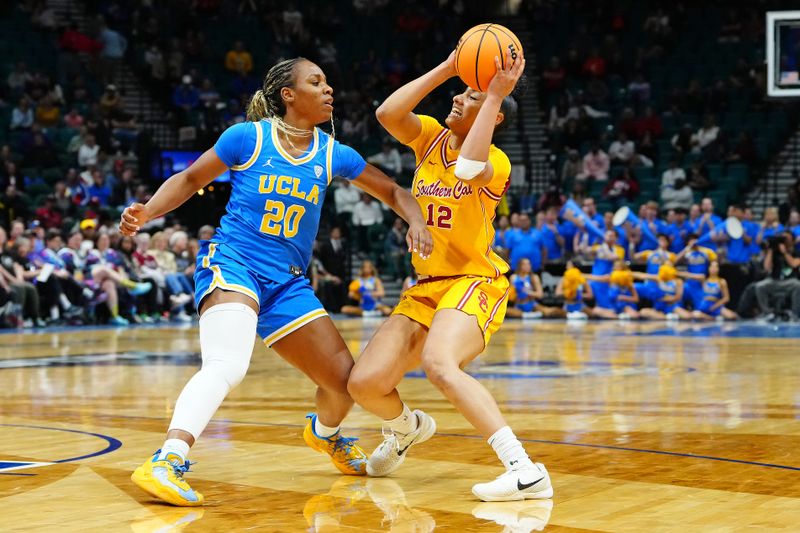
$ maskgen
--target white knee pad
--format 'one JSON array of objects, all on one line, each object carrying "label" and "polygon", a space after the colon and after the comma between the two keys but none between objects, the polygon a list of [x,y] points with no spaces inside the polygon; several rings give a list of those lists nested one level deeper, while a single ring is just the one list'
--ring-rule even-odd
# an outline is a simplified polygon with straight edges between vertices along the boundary
[{"label": "white knee pad", "polygon": [[249,306],[239,303],[224,303],[213,306],[204,312],[199,322],[201,351],[204,371],[212,371],[226,382],[231,390],[235,388],[243,379],[247,371],[255,342],[257,323],[257,314]]}]

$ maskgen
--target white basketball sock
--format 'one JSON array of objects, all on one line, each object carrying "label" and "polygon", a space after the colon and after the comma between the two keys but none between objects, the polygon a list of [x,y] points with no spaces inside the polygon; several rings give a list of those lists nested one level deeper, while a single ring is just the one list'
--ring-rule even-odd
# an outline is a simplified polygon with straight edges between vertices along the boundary
[{"label": "white basketball sock", "polygon": [[488,441],[507,470],[517,470],[529,466],[533,467],[533,464],[519,440],[518,440],[509,426],[504,426],[493,434]]},{"label": "white basketball sock", "polygon": [[384,422],[386,426],[396,433],[407,434],[412,432],[418,428],[418,420],[416,415],[410,410],[406,404],[403,404],[403,411],[398,417]]},{"label": "white basketball sock", "polygon": [[190,447],[188,443],[180,439],[166,439],[162,447],[158,459],[160,460],[166,458],[168,454],[174,454],[179,456],[184,463],[187,459]]},{"label": "white basketball sock", "polygon": [[314,433],[319,437],[328,438],[334,435],[339,431],[340,427],[338,426],[334,427],[330,427],[326,426],[320,422],[319,417],[316,417],[314,424]]},{"label": "white basketball sock", "polygon": [[239,384],[246,374],[255,341],[257,321],[257,314],[247,305],[239,303],[225,303],[216,305],[205,311],[199,321],[202,368],[188,382],[178,398],[169,428],[186,431],[197,440],[228,393]]}]

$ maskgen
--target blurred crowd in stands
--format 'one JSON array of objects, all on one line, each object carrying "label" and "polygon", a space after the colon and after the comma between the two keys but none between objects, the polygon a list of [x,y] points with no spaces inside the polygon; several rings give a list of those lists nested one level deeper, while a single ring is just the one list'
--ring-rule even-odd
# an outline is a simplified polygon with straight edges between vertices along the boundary
[{"label": "blurred crowd in stands", "polygon": [[[114,230],[119,210],[132,201],[146,201],[158,185],[150,176],[150,137],[131,110],[120,84],[126,65],[133,68],[168,111],[163,122],[186,133],[180,136],[185,148],[207,149],[223,129],[244,119],[244,107],[268,67],[282,58],[301,54],[320,63],[335,89],[337,138],[359,149],[375,165],[408,186],[416,163],[411,152],[386,139],[373,117],[377,100],[446,56],[463,28],[471,24],[470,3],[458,0],[437,3],[355,0],[351,3],[204,0],[158,3],[135,0],[86,1],[85,22],[80,24],[56,15],[46,2],[30,1],[17,6],[37,39],[51,44],[55,68],[31,67],[22,53],[8,64],[0,88],[0,242],[0,316],[6,325],[34,326],[49,323],[186,321],[193,311],[192,276],[198,240],[213,235],[213,226],[189,227],[175,217],[153,221],[137,239],[123,238]],[[581,13],[581,23],[560,38],[571,43],[540,57],[540,93],[557,179],[544,191],[531,193],[531,187],[513,187],[498,209],[496,250],[508,258],[513,270],[527,260],[530,271],[543,273],[545,299],[556,297],[556,284],[545,279],[549,268],[558,274],[573,264],[589,270],[605,248],[646,269],[650,255],[661,247],[679,266],[705,255],[703,275],[714,260],[739,266],[751,288],[740,292],[740,315],[800,312],[800,292],[793,293],[797,267],[789,259],[800,247],[800,178],[787,192],[784,203],[756,219],[739,197],[763,172],[768,153],[758,131],[731,127],[730,113],[769,115],[776,110],[763,101],[764,73],[754,59],[729,53],[732,67],[713,76],[672,83],[668,73],[651,74],[670,60],[690,26],[687,3],[644,3],[637,17],[607,7],[609,3],[522,1],[522,13],[534,24],[556,23],[564,9]],[[340,179],[329,193],[323,228],[309,275],[326,307],[336,312],[356,299],[351,284],[353,265],[368,261],[389,281],[414,282],[402,224],[379,203]],[[722,49],[761,43],[763,27],[758,7],[729,10],[706,39]],[[643,223],[613,226],[613,214],[628,205]],[[424,103],[432,114],[450,107],[448,90]],[[745,230],[741,239],[731,239],[724,229],[727,216],[738,218]],[[561,210],[568,198],[576,203],[597,230]],[[371,35],[355,35],[342,29],[366,21],[373,22]],[[359,287],[370,286],[377,271],[368,269]],[[776,308],[776,294],[791,302]],[[733,172],[745,168],[744,180]]]}]

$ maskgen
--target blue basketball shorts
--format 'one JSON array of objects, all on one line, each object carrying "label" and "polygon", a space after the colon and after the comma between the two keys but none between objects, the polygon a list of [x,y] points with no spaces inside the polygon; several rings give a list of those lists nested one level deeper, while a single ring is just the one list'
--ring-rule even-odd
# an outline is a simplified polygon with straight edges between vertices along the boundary
[{"label": "blue basketball shorts", "polygon": [[252,298],[259,306],[257,333],[268,347],[284,337],[316,319],[328,315],[316,296],[308,279],[303,276],[293,278],[284,283],[276,282],[230,258],[225,255],[225,244],[203,241],[198,256],[194,278],[195,282],[195,303],[198,310],[204,297],[217,288],[242,294]]}]

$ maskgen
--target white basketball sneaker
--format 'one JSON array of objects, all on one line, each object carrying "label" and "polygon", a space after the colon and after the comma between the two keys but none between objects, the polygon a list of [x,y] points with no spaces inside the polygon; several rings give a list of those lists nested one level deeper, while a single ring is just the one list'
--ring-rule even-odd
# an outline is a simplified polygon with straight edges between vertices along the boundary
[{"label": "white basketball sneaker", "polygon": [[474,485],[472,491],[475,496],[484,501],[515,501],[527,499],[547,499],[553,497],[553,490],[548,472],[542,463],[536,463],[531,467],[524,467],[517,470],[510,470],[499,476],[494,481]]},{"label": "white basketball sneaker", "polygon": [[385,476],[395,471],[405,460],[407,450],[413,445],[429,440],[436,431],[436,424],[433,418],[420,410],[414,410],[413,414],[417,417],[418,424],[417,429],[407,434],[397,434],[390,430],[383,428],[384,441],[375,449],[368,459],[366,471],[368,476],[379,477]]}]

